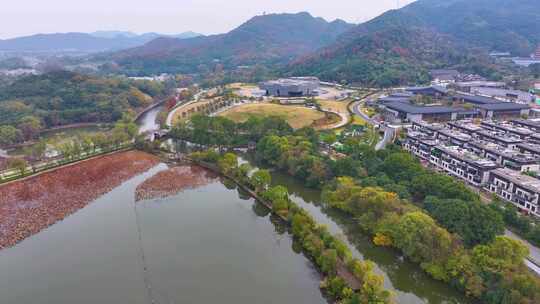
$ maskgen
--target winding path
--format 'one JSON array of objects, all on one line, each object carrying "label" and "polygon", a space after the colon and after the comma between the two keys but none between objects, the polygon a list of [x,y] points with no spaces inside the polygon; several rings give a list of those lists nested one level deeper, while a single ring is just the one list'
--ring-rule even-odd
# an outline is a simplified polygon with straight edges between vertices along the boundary
[{"label": "winding path", "polygon": [[393,142],[396,133],[394,128],[385,125],[381,125],[376,121],[370,117],[361,110],[362,105],[365,103],[366,99],[373,95],[379,92],[376,92],[365,97],[361,100],[352,104],[351,109],[354,114],[359,116],[363,119],[369,124],[373,126],[379,126],[384,129],[384,135],[382,139],[375,145],[375,150],[381,150],[385,148],[389,144]]}]

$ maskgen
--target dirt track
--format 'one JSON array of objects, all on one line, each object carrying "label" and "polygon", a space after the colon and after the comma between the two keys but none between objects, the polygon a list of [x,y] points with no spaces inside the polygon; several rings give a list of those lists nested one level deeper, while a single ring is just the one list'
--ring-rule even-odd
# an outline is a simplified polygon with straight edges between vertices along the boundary
[{"label": "dirt track", "polygon": [[132,177],[146,171],[160,162],[158,158],[142,152],[130,151],[100,157],[75,164],[23,180],[0,186],[0,249],[14,246],[15,244],[74,213],[88,204]]}]

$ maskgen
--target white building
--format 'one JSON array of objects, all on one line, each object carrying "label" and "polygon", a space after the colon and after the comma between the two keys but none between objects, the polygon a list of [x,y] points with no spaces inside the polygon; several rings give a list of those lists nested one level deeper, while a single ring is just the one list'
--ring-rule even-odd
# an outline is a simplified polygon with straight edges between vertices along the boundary
[{"label": "white building", "polygon": [[500,197],[510,202],[516,206],[521,210],[534,215],[540,217],[539,201],[540,195],[540,180],[506,168],[493,170],[490,174],[489,183],[486,187],[486,189]]}]

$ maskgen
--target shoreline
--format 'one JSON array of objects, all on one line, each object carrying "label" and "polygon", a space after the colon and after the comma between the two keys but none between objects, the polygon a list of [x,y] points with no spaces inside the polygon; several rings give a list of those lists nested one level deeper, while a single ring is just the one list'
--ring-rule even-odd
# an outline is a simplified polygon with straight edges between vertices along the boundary
[{"label": "shoreline", "polygon": [[34,176],[12,182],[8,184],[0,185],[0,250],[14,246],[25,239],[35,234],[73,214],[129,179],[150,169],[161,162],[157,157],[143,152],[135,151],[127,151],[102,156],[67,166],[59,168]]}]

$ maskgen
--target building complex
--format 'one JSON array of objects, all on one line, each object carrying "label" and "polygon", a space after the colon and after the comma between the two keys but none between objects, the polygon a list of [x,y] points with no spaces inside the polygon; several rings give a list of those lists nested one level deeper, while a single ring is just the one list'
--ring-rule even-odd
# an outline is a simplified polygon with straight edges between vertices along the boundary
[{"label": "building complex", "polygon": [[446,123],[431,123],[423,121],[414,121],[407,128],[406,138],[402,142],[402,147],[422,160],[424,164],[458,178],[473,186],[493,193],[503,199],[512,203],[525,213],[533,214],[540,217],[540,180],[537,176],[540,172],[540,134],[537,130],[538,122],[534,120],[515,119],[511,121],[471,120],[450,121]]}]

